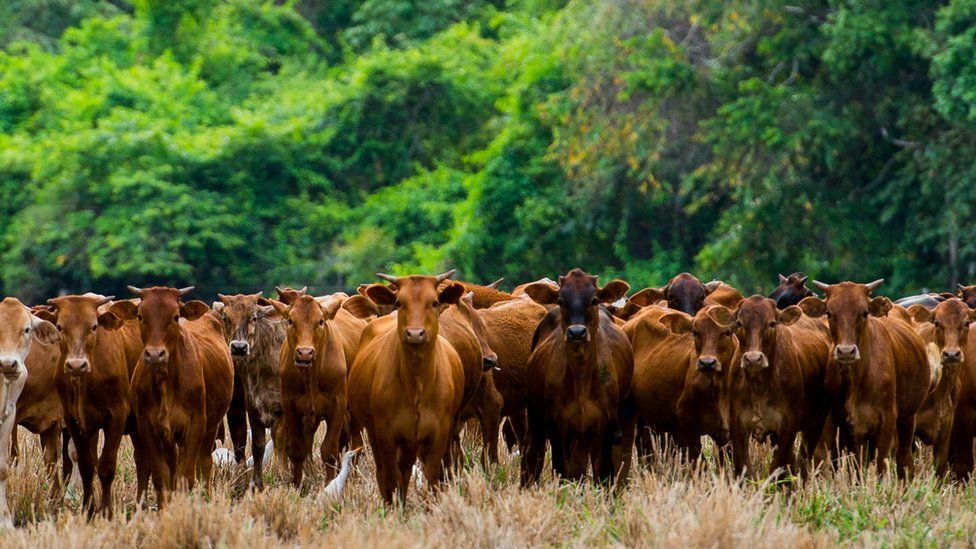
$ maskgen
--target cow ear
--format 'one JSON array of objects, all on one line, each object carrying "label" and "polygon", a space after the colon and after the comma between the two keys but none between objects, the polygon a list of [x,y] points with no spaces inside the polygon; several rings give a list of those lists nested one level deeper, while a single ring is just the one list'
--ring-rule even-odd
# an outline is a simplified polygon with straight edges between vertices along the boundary
[{"label": "cow ear", "polygon": [[802,309],[795,304],[777,312],[777,321],[779,324],[787,326],[795,324],[802,316]]},{"label": "cow ear", "polygon": [[37,317],[36,315],[32,315],[31,319],[32,337],[43,344],[51,345],[56,343],[60,340],[60,335],[55,325],[48,321]]},{"label": "cow ear", "polygon": [[220,313],[224,307],[226,305],[221,301],[214,301],[211,306],[211,310],[215,312]]},{"label": "cow ear", "polygon": [[124,301],[119,301],[112,304],[109,310],[118,317],[124,320],[132,320],[136,318],[138,311],[138,307],[132,302],[128,300],[122,300]]},{"label": "cow ear", "polygon": [[822,317],[826,312],[826,303],[818,297],[812,296],[802,299],[798,305],[804,314],[813,318]]},{"label": "cow ear", "polygon": [[112,331],[119,329],[124,325],[124,321],[116,315],[110,311],[107,311],[98,315],[97,320],[98,326],[105,330]]},{"label": "cow ear", "polygon": [[710,294],[720,287],[723,282],[718,280],[714,280],[704,285],[706,291],[706,295]]},{"label": "cow ear", "polygon": [[41,319],[52,323],[56,323],[57,319],[57,312],[48,308],[40,308],[40,307],[32,311],[33,315]]},{"label": "cow ear", "polygon": [[368,298],[361,295],[357,295],[349,298],[342,303],[342,307],[354,316],[361,319],[367,319],[378,314],[375,304]]},{"label": "cow ear", "polygon": [[194,320],[198,319],[209,312],[210,308],[203,302],[199,300],[193,300],[180,304],[180,315],[187,320]]},{"label": "cow ear", "polygon": [[616,279],[609,282],[599,290],[597,297],[600,303],[612,303],[625,296],[630,287],[627,283],[618,279]]},{"label": "cow ear", "polygon": [[928,309],[922,305],[918,304],[914,304],[907,308],[908,313],[916,323],[931,323],[934,319],[934,315],[931,310]]},{"label": "cow ear", "polygon": [[389,287],[381,284],[372,284],[366,288],[365,295],[377,305],[384,305],[393,306],[396,301],[396,293],[392,291]]},{"label": "cow ear", "polygon": [[335,299],[331,299],[328,303],[323,303],[319,302],[320,307],[322,310],[326,320],[332,320],[341,308],[346,299],[342,298]]},{"label": "cow ear", "polygon": [[272,305],[270,300],[266,300],[268,305],[260,305],[256,307],[255,318],[261,319],[262,318],[266,318],[274,316],[276,312],[274,306]]},{"label": "cow ear", "polygon": [[265,307],[270,307],[271,305],[271,301],[267,298],[259,296],[257,300],[257,304],[260,306]]},{"label": "cow ear", "polygon": [[439,292],[438,301],[442,304],[457,304],[458,302],[465,292],[463,284],[457,282],[453,282],[442,290]]},{"label": "cow ear", "polygon": [[976,309],[970,309],[969,312],[969,319],[972,321],[976,321]]},{"label": "cow ear", "polygon": [[879,317],[885,317],[892,308],[892,302],[886,297],[880,296],[872,299],[869,305],[869,311],[872,316]]},{"label": "cow ear", "polygon": [[282,302],[277,300],[272,299],[268,301],[270,301],[272,310],[274,311],[270,311],[267,316],[270,318],[278,318],[282,319],[288,317],[288,312],[289,306]]},{"label": "cow ear", "polygon": [[720,326],[725,327],[731,326],[735,322],[735,318],[732,312],[727,308],[723,306],[712,306],[707,310],[707,314],[714,322]]},{"label": "cow ear", "polygon": [[692,329],[692,321],[691,317],[684,313],[680,312],[672,312],[662,316],[659,320],[660,323],[670,330],[670,332],[676,335],[683,335],[689,333]]},{"label": "cow ear", "polygon": [[559,292],[547,283],[543,282],[535,282],[525,287],[524,292],[534,301],[542,305],[555,304],[559,297]]},{"label": "cow ear", "polygon": [[655,288],[644,288],[633,295],[628,299],[628,303],[632,303],[639,307],[645,307],[666,299],[665,291]]}]

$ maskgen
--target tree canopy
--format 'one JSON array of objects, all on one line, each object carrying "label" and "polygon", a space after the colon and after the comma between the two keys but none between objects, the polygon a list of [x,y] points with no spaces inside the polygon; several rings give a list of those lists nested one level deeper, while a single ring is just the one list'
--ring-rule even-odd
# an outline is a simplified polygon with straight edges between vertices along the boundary
[{"label": "tree canopy", "polygon": [[614,0],[599,2],[544,0],[13,0],[0,7],[0,275],[2,291],[33,301],[65,291],[117,291],[126,284],[196,284],[203,292],[249,290],[279,284],[309,285],[319,291],[350,287],[380,270],[401,273],[457,268],[464,279],[523,281],[562,273],[573,267],[652,286],[683,270],[728,281],[748,292],[771,289],[779,272],[805,271],[825,281],[889,278],[885,291],[893,295],[972,281],[976,271],[976,1]]}]

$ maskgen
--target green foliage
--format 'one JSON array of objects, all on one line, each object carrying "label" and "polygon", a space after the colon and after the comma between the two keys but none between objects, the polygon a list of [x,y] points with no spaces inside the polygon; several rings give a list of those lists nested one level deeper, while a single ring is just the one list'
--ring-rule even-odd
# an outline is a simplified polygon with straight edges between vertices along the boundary
[{"label": "green foliage", "polygon": [[124,284],[195,283],[204,292],[309,284],[317,291],[353,287],[379,270],[405,274],[457,267],[468,280],[532,280],[581,266],[604,277],[623,276],[636,287],[662,283],[681,269],[730,281],[748,291],[770,289],[777,272],[804,270],[823,280],[888,278],[892,295],[976,278],[976,170],[976,3],[854,0],[840,2],[611,0],[607,2],[528,0],[347,1],[187,0],[82,1],[18,0],[0,6],[0,247],[2,290],[33,300],[65,290],[115,292]]}]

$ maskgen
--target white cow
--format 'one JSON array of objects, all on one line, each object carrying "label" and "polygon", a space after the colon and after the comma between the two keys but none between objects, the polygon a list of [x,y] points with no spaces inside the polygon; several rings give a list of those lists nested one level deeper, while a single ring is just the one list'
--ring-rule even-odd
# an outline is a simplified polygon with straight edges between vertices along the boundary
[{"label": "white cow", "polygon": [[54,325],[33,315],[29,309],[15,298],[9,297],[0,302],[0,528],[11,528],[13,524],[7,500],[7,481],[11,460],[11,437],[16,424],[16,409],[17,401],[24,387],[28,374],[25,363],[31,347],[31,342],[36,338],[43,343],[52,344],[58,341],[59,335]]}]

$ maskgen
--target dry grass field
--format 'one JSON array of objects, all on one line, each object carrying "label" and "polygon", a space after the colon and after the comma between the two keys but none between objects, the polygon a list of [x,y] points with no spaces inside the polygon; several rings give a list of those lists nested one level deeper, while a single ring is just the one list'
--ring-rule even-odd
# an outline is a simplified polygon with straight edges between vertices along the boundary
[{"label": "dry grass field", "polygon": [[[70,493],[63,502],[50,500],[36,439],[21,429],[22,455],[11,474],[10,502],[18,528],[0,534],[0,547],[285,547],[312,546],[425,547],[618,546],[765,547],[790,548],[848,545],[889,546],[971,546],[976,540],[976,495],[972,485],[941,484],[932,477],[925,452],[919,459],[921,473],[907,484],[869,472],[859,481],[847,467],[818,472],[802,484],[791,487],[731,479],[717,469],[710,458],[694,473],[673,454],[637,467],[627,490],[616,495],[587,484],[558,483],[548,474],[539,486],[525,490],[518,485],[518,457],[503,452],[502,463],[485,471],[477,463],[477,447],[468,447],[471,465],[434,495],[412,492],[404,509],[384,508],[374,486],[372,457],[365,451],[351,475],[340,502],[331,500],[323,493],[324,481],[318,462],[311,466],[309,494],[302,496],[288,484],[288,474],[273,464],[268,471],[269,487],[261,494],[248,491],[245,471],[219,471],[209,496],[201,491],[177,496],[163,511],[137,509],[135,502],[135,472],[128,440],[123,447],[116,487],[116,518],[88,521],[77,512],[78,497]],[[768,448],[757,449],[768,458]]]}]

